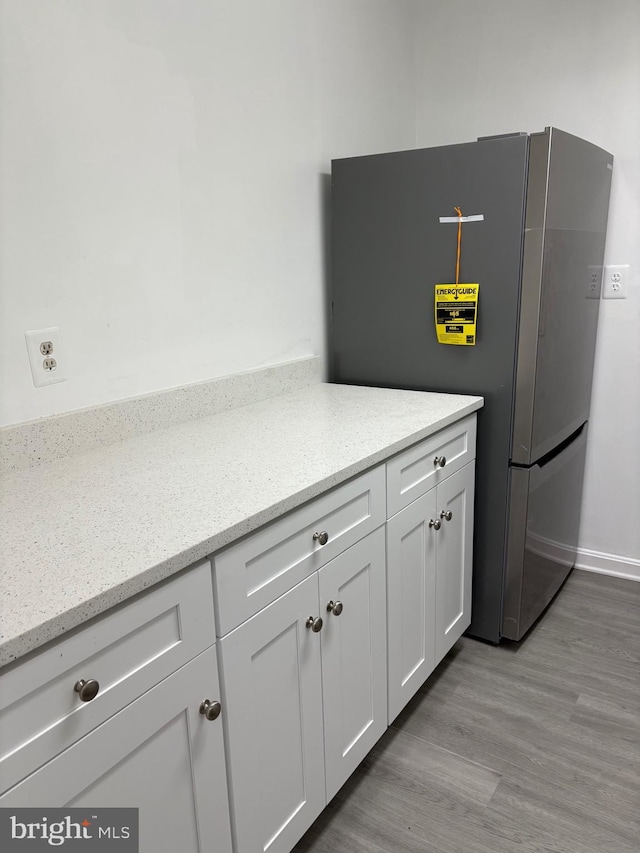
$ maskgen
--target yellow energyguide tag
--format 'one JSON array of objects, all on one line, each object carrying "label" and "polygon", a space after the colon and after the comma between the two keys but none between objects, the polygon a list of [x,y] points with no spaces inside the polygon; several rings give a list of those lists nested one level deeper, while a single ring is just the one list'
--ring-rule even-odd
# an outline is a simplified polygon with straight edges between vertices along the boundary
[{"label": "yellow energyguide tag", "polygon": [[435,284],[435,323],[438,342],[442,344],[473,346],[476,342],[476,328],[479,286],[478,282],[464,284]]}]

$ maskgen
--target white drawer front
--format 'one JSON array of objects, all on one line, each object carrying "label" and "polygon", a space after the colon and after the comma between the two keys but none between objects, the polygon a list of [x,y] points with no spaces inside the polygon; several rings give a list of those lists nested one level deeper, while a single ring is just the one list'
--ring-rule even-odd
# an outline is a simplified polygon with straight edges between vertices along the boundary
[{"label": "white drawer front", "polygon": [[[451,474],[460,469],[475,457],[476,433],[476,416],[472,415],[440,431],[394,457],[387,464],[387,516],[391,517]],[[441,468],[440,461],[447,460]]]},{"label": "white drawer front", "polygon": [[[266,526],[237,544],[214,556],[216,619],[219,636],[225,635],[347,548],[385,522],[385,466],[379,466]],[[314,539],[314,533],[328,533],[328,541],[324,546]]]},{"label": "white drawer front", "polygon": [[[0,792],[19,781],[183,665],[215,641],[215,631],[210,563],[205,561],[192,568],[188,572],[99,618],[92,624],[57,642],[35,656],[20,663],[0,676]],[[82,701],[73,686],[80,680],[95,679],[99,684],[98,694],[89,701]]]}]

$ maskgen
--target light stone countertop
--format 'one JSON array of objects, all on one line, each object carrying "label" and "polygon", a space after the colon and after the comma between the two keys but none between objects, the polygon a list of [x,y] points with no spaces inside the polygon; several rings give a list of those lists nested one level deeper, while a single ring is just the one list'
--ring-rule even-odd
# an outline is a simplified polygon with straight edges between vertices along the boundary
[{"label": "light stone countertop", "polygon": [[483,406],[481,397],[324,384],[303,389],[5,476],[0,495],[0,665],[7,664],[310,499]]}]

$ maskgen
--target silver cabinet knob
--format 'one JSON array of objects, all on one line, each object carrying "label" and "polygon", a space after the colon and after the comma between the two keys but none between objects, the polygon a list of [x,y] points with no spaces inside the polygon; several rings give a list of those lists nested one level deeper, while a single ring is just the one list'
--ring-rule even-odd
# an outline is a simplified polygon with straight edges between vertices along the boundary
[{"label": "silver cabinet knob", "polygon": [[336,601],[330,600],[327,605],[327,612],[331,612],[333,615],[338,616],[343,612],[343,605],[341,601]]},{"label": "silver cabinet knob", "polygon": [[436,456],[434,459],[434,465],[441,468],[445,467],[446,463],[446,457],[444,456]]},{"label": "silver cabinet knob", "polygon": [[315,633],[319,632],[323,626],[323,621],[321,617],[317,617],[309,616],[307,619],[305,624],[307,628],[309,628]]},{"label": "silver cabinet knob", "polygon": [[221,704],[218,700],[213,701],[206,699],[200,704],[199,713],[205,716],[208,721],[213,721],[217,719],[221,712]]},{"label": "silver cabinet knob", "polygon": [[329,537],[328,533],[325,531],[320,531],[322,532],[317,532],[313,534],[313,540],[318,541],[321,546],[323,546],[327,544]]},{"label": "silver cabinet knob", "polygon": [[444,511],[444,510],[440,512],[440,517],[441,519],[445,519],[447,521],[451,521],[453,516],[453,514],[451,510]]},{"label": "silver cabinet knob", "polygon": [[74,684],[74,691],[78,693],[81,701],[86,702],[92,701],[98,693],[100,686],[98,681],[94,679],[85,680],[81,679]]},{"label": "silver cabinet knob", "polygon": [[429,528],[433,528],[437,531],[441,528],[441,524],[440,520],[435,520],[435,522],[432,518],[429,522]]}]

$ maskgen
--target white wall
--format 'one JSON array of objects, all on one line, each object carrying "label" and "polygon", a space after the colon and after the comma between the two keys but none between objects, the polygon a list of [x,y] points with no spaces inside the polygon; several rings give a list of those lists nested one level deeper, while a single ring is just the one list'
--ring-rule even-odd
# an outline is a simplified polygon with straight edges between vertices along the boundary
[{"label": "white wall", "polygon": [[[640,3],[635,0],[421,0],[416,20],[413,0],[15,0],[0,0],[0,185],[0,424],[20,421],[323,352],[323,180],[330,158],[413,146],[423,145],[469,140],[481,135],[556,125],[606,148],[616,154],[606,260],[632,264],[635,284],[628,300],[602,302],[582,530],[583,549],[640,559],[640,345],[640,240]],[[32,386],[23,335],[25,330],[60,325],[68,350],[70,381],[38,389]]]},{"label": "white wall", "polygon": [[[0,253],[0,424],[12,423],[313,354],[323,351],[322,175],[330,171],[330,157],[409,147],[415,144],[415,78],[412,50],[413,0],[58,0],[1,0]],[[37,389],[32,386],[23,332],[59,324],[68,354],[69,381]]]},{"label": "white wall", "polygon": [[540,130],[550,124],[583,137],[614,153],[615,159],[605,263],[631,263],[634,285],[626,301],[603,300],[601,304],[581,535],[582,562],[595,566],[609,564],[604,555],[621,556],[620,570],[640,571],[640,268],[640,2],[636,0],[446,0],[423,0],[417,32],[418,105],[417,140],[419,146],[469,141],[481,135]]}]

